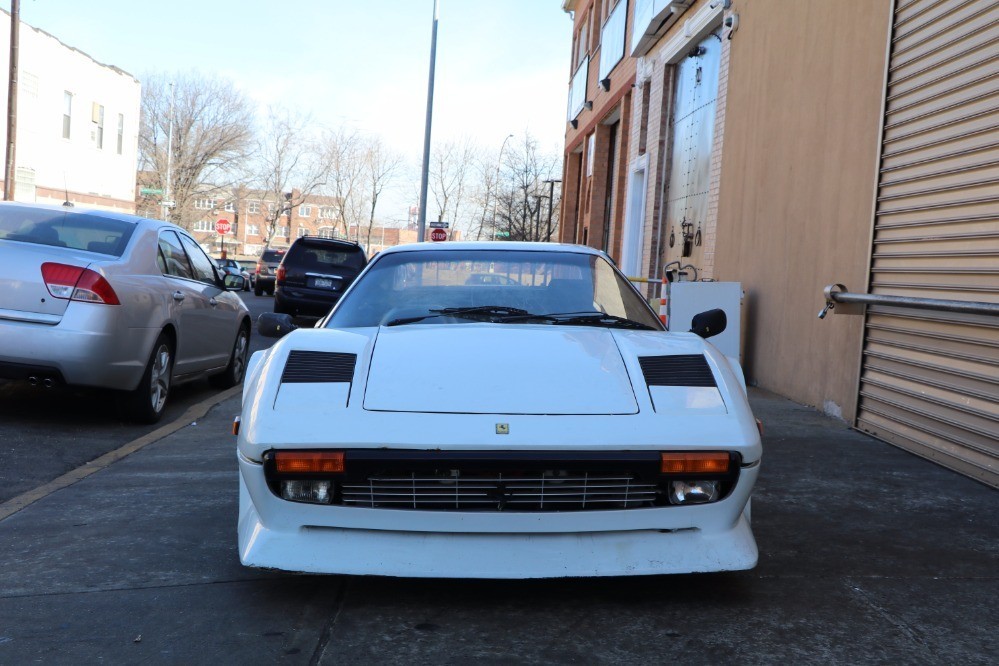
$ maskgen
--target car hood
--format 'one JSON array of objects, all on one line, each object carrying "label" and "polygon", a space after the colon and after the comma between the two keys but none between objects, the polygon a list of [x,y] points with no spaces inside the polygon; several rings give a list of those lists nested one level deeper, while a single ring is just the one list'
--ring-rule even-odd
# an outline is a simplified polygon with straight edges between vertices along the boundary
[{"label": "car hood", "polygon": [[372,353],[363,402],[364,410],[392,412],[559,415],[610,415],[638,413],[638,406],[629,374],[611,331],[605,329],[569,328],[553,330],[551,326],[512,325],[469,324],[415,325],[380,328]]}]

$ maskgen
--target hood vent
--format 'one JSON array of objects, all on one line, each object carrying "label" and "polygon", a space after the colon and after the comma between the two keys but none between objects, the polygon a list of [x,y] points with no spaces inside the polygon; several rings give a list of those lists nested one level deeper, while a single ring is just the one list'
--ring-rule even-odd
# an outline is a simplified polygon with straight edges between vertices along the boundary
[{"label": "hood vent", "polygon": [[648,386],[705,387],[716,387],[715,378],[704,356],[700,354],[688,355],[652,356],[639,357],[639,361]]},{"label": "hood vent", "polygon": [[290,353],[283,372],[281,383],[348,383],[352,381],[356,359],[355,354],[295,350]]}]

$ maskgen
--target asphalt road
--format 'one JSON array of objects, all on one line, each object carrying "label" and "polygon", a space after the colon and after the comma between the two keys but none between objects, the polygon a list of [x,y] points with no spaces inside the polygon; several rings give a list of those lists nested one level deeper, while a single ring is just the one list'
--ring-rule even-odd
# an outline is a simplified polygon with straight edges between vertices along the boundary
[{"label": "asphalt road", "polygon": [[[0,380],[0,502],[45,483],[103,454],[156,429],[159,425],[139,425],[123,420],[118,413],[117,404],[118,396],[113,392],[56,387],[49,389],[30,386],[26,383]],[[161,423],[167,423],[181,416],[187,408],[218,392],[204,380],[174,387]],[[267,296],[257,297],[251,292],[239,292],[255,320],[260,313],[271,311],[273,299]],[[275,340],[254,334],[251,338],[251,353],[269,347]]]},{"label": "asphalt road", "polygon": [[997,623],[999,616],[999,492],[845,428],[841,423],[762,391],[752,391],[753,409],[766,424],[764,461],[753,504],[753,527],[760,549],[760,566],[749,572],[612,579],[528,581],[414,580],[367,577],[290,575],[241,567],[236,549],[237,469],[229,423],[239,408],[239,396],[228,399],[199,421],[0,521],[0,664],[158,663],[183,664],[680,664],[998,664]]}]

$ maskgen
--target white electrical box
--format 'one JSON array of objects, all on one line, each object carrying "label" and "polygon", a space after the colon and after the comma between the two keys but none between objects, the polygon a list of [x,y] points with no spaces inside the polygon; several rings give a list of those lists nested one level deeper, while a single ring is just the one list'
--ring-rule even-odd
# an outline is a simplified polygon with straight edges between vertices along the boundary
[{"label": "white electrical box", "polygon": [[725,355],[742,362],[741,349],[742,308],[743,292],[740,282],[681,281],[669,284],[668,329],[675,332],[684,332],[689,331],[692,319],[695,315],[708,310],[719,308],[725,311],[727,319],[726,329],[719,335],[711,337],[709,341]]}]

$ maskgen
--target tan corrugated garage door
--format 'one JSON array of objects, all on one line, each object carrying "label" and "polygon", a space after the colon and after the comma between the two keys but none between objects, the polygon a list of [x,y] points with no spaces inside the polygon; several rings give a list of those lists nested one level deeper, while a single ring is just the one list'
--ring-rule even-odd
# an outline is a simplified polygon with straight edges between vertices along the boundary
[{"label": "tan corrugated garage door", "polygon": [[[999,303],[999,0],[897,0],[893,28],[871,272],[870,293]],[[995,486],[999,486],[999,318],[880,306],[870,306],[868,312],[857,427],[862,430]]]}]

